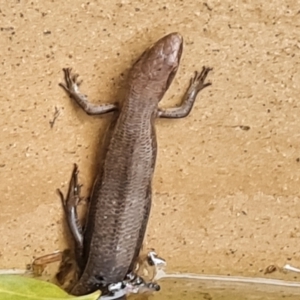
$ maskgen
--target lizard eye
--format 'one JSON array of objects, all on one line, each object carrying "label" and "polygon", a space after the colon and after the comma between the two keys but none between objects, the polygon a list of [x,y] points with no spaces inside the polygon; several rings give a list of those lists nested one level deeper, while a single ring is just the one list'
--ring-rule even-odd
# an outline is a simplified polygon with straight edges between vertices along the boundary
[{"label": "lizard eye", "polygon": [[166,85],[166,89],[168,89],[172,82],[176,74],[178,67],[177,67],[173,68],[173,69],[168,78]]},{"label": "lizard eye", "polygon": [[167,81],[166,88],[167,89],[168,89],[174,78],[178,69],[179,64],[181,57],[183,49],[183,45],[181,44],[176,57],[177,58],[176,65],[174,66],[172,71],[171,71]]}]

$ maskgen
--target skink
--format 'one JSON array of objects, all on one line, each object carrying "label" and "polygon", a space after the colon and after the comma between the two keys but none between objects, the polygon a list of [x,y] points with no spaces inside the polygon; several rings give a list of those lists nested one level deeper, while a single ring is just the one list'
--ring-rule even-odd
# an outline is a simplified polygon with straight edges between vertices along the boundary
[{"label": "skink", "polygon": [[157,144],[155,129],[155,118],[184,118],[190,113],[198,93],[212,83],[204,81],[211,69],[204,67],[201,72],[196,72],[179,107],[163,110],[157,107],[169,87],[177,71],[180,62],[183,46],[183,37],[178,33],[171,33],[158,40],[154,45],[145,51],[135,63],[129,73],[127,94],[123,102],[119,104],[107,104],[95,105],[90,103],[85,95],[81,94],[78,87],[77,75],[73,75],[70,68],[64,69],[65,83],[60,84],[85,112],[90,115],[99,115],[111,112],[116,112],[116,120],[110,134],[105,142],[106,148],[104,159],[101,165],[91,194],[87,221],[83,230],[78,222],[76,208],[79,197],[79,185],[77,181],[78,170],[75,165],[67,198],[63,200],[69,226],[74,238],[76,245],[77,258],[80,269],[79,279],[70,292],[75,295],[84,295],[99,289],[104,291],[109,284],[121,282],[133,269],[143,242],[151,207],[151,185],[156,162]]}]

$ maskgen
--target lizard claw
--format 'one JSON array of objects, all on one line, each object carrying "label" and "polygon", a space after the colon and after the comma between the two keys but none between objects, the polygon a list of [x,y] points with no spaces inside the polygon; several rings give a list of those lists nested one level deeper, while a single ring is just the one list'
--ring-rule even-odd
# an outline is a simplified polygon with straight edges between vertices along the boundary
[{"label": "lizard claw", "polygon": [[203,66],[202,71],[200,72],[196,71],[194,76],[190,81],[190,88],[192,88],[196,90],[198,92],[206,87],[211,85],[211,82],[209,82],[205,83],[205,80],[209,72],[214,69],[207,67]]},{"label": "lizard claw", "polygon": [[72,68],[63,68],[64,75],[65,79],[65,83],[59,83],[59,87],[60,85],[67,93],[72,94],[78,92],[78,88],[82,82],[82,80],[80,81],[78,81],[79,74],[72,74]]}]

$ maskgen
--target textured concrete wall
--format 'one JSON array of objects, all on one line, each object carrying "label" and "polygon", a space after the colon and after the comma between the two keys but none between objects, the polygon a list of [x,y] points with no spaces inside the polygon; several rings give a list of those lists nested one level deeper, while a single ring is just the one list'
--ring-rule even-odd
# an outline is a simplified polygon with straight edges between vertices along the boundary
[{"label": "textured concrete wall", "polygon": [[[78,162],[84,195],[88,194],[96,170],[95,163],[102,134],[112,117],[89,117],[75,105],[57,85],[63,80],[62,67],[74,67],[84,81],[82,89],[94,103],[112,102],[122,97],[127,73],[131,65],[146,48],[166,33],[177,31],[183,35],[185,42],[181,65],[175,79],[162,104],[165,108],[178,104],[194,71],[205,65],[215,68],[209,76],[214,85],[201,92],[190,116],[181,120],[157,120],[157,128],[159,151],[153,187],[154,191],[153,207],[145,245],[154,248],[168,261],[169,271],[184,271],[220,274],[256,275],[263,276],[263,271],[270,263],[282,266],[287,263],[300,267],[299,238],[299,194],[300,156],[299,57],[299,8],[296,1],[223,1],[109,1],[0,1],[0,74],[1,78],[0,93],[0,193],[1,215],[0,268],[23,267],[35,257],[67,247],[61,204],[55,192],[58,187],[66,191],[73,163]],[[298,278],[277,272],[267,276],[286,278]],[[49,122],[53,119],[55,108],[60,112],[52,129]]]}]

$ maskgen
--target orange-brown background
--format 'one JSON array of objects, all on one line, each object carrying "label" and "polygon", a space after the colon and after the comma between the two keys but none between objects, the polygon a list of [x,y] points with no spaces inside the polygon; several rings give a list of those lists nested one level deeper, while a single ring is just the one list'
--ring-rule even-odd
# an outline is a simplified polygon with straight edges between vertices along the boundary
[{"label": "orange-brown background", "polygon": [[[134,60],[150,45],[166,33],[177,31],[183,35],[185,43],[180,69],[161,106],[170,107],[179,103],[193,71],[207,65],[215,69],[208,77],[214,84],[200,93],[190,117],[180,120],[157,120],[157,129],[159,151],[153,186],[154,192],[152,212],[146,239],[146,246],[155,248],[159,254],[167,259],[169,271],[259,276],[264,276],[263,270],[272,263],[282,267],[286,262],[300,268],[299,237],[300,220],[299,195],[300,156],[299,57],[299,30],[300,24],[299,7],[295,1],[224,1],[108,1],[0,1],[0,76],[1,80],[0,91],[0,206],[0,268],[22,268],[34,258],[66,247],[62,207],[55,190],[59,187],[66,191],[73,163],[79,163],[83,192],[86,196],[96,171],[95,164],[100,137],[109,123],[110,117],[90,117],[73,104],[57,84],[63,80],[62,67],[71,66],[84,78],[82,89],[94,103],[113,102],[123,94],[127,72]],[[60,113],[53,127],[49,124],[56,107]],[[291,279],[295,277],[276,272],[267,276]]]}]

